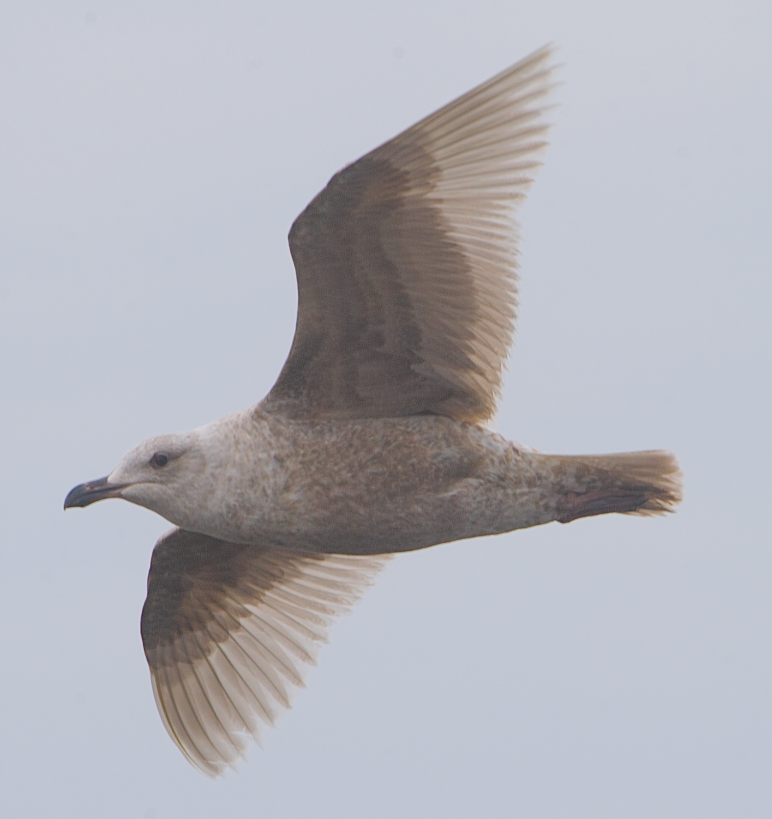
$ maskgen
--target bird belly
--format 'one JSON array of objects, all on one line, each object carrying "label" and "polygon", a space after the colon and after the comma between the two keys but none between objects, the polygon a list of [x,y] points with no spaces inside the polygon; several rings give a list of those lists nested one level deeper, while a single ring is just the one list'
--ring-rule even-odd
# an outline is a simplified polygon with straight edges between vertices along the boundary
[{"label": "bird belly", "polygon": [[402,419],[373,419],[333,422],[270,421],[270,459],[266,459],[265,445],[260,453],[264,479],[259,487],[228,489],[231,524],[214,535],[241,542],[268,542],[289,548],[332,553],[367,554],[415,550],[448,541],[496,533],[546,522],[555,516],[554,496],[534,469],[531,453],[477,426],[435,416],[419,416]]}]

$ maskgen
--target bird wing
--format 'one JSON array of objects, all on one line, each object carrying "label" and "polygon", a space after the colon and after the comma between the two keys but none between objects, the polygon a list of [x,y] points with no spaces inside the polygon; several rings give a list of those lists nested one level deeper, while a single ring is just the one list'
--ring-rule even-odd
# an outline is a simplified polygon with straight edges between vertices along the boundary
[{"label": "bird wing", "polygon": [[303,553],[254,545],[235,544],[177,528],[163,535],[154,548],[148,579],[148,592],[141,619],[141,632],[157,706],[169,734],[190,762],[204,773],[215,777],[234,764],[263,723],[272,724],[280,711],[289,707],[292,690],[303,685],[304,667],[314,663],[318,643],[325,641],[330,622],[354,604],[388,558]]},{"label": "bird wing", "polygon": [[516,224],[512,216],[513,206],[523,200],[538,167],[547,129],[542,119],[544,98],[550,87],[549,48],[543,48],[415,125],[336,174],[296,220],[288,237],[297,275],[299,302],[296,331],[291,351],[278,380],[260,408],[293,417],[389,417],[431,413],[477,422],[485,421],[495,413],[504,364],[512,339],[516,309]]}]

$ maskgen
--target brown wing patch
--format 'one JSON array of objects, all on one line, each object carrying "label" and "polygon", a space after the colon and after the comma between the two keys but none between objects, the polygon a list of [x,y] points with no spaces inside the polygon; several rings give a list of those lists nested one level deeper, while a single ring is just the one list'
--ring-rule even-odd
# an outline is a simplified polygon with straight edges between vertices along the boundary
[{"label": "brown wing patch", "polygon": [[516,302],[516,232],[511,213],[513,203],[523,198],[537,168],[546,133],[539,106],[549,87],[548,50],[544,49],[490,80],[339,172],[296,220],[289,237],[298,280],[299,306],[295,340],[284,369],[261,408],[294,417],[392,417],[431,412],[462,420],[484,421],[494,413],[504,364],[513,334]]},{"label": "brown wing patch", "polygon": [[148,580],[148,592],[141,619],[141,632],[158,708],[168,732],[191,763],[209,776],[221,774],[243,754],[250,740],[258,736],[260,724],[272,724],[280,711],[290,706],[293,689],[303,685],[304,668],[315,661],[317,643],[324,641],[332,619],[347,610],[358,598],[387,558],[306,554],[259,546],[234,544],[176,528],[160,539],[153,553]]}]

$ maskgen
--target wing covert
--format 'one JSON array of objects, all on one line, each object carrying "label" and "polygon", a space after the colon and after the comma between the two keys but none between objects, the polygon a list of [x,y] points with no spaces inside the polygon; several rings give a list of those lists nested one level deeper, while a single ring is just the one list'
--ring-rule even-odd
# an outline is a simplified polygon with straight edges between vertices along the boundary
[{"label": "wing covert", "polygon": [[234,544],[177,528],[163,535],[154,548],[148,579],[148,592],[141,619],[141,633],[156,702],[165,727],[186,758],[198,769],[211,776],[220,775],[242,755],[252,738],[258,739],[261,724],[272,724],[282,710],[290,707],[293,691],[303,685],[304,669],[315,661],[318,644],[325,641],[331,620],[351,608],[388,558],[333,555],[315,555],[252,545]]},{"label": "wing covert", "polygon": [[339,172],[296,220],[288,237],[298,280],[299,305],[295,339],[280,377],[260,408],[294,417],[390,417],[432,412],[475,422],[487,421],[495,411],[505,361],[512,339],[516,309],[516,227],[511,208],[523,199],[538,167],[548,127],[542,122],[543,100],[549,89],[549,48],[544,48],[443,108]]}]

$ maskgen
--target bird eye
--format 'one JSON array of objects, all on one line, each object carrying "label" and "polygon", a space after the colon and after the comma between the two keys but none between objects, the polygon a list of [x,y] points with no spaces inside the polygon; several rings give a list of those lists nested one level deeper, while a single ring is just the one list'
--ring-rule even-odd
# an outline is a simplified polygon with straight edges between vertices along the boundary
[{"label": "bird eye", "polygon": [[165,454],[160,452],[156,452],[150,460],[150,465],[156,468],[160,468],[164,466],[168,463],[169,457]]}]

